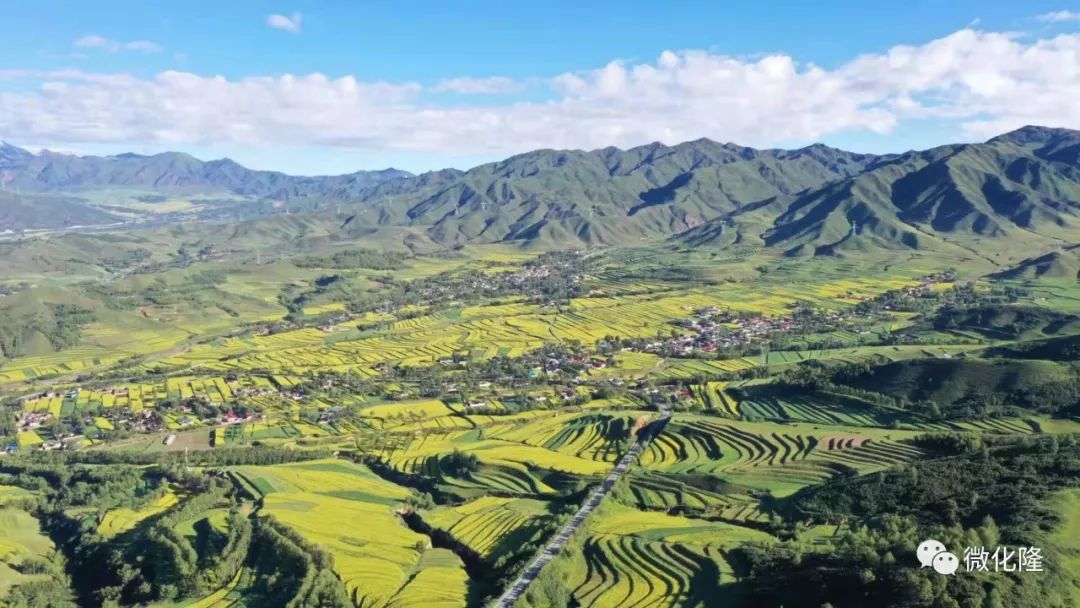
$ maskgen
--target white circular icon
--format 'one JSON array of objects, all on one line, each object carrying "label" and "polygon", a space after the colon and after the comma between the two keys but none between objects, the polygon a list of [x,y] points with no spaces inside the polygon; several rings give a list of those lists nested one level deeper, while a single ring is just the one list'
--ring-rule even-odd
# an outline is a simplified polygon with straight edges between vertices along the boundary
[{"label": "white circular icon", "polygon": [[936,572],[940,574],[951,575],[955,573],[959,566],[959,561],[956,555],[947,551],[941,552],[934,556],[933,561],[933,567]]},{"label": "white circular icon", "polygon": [[917,559],[923,567],[930,567],[934,565],[934,557],[938,554],[946,551],[945,547],[940,541],[929,539],[922,542],[917,549]]}]

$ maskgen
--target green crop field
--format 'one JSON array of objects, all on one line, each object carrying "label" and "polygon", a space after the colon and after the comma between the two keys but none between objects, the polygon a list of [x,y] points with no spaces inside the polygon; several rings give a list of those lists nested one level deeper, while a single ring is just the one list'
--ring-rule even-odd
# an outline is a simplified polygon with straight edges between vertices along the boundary
[{"label": "green crop field", "polygon": [[[670,474],[685,474],[718,476],[745,489],[765,490],[774,496],[784,496],[808,485],[824,482],[834,477],[846,475],[853,471],[866,473],[897,465],[921,457],[923,451],[907,442],[916,432],[862,427],[725,421],[702,417],[683,416],[654,441],[642,456],[642,464],[649,469]],[[743,501],[736,498],[723,511],[734,519],[741,518]],[[646,504],[664,504],[664,492],[652,498],[643,488]],[[733,510],[740,512],[739,518],[732,515]]]},{"label": "green crop field", "polygon": [[484,558],[493,558],[506,551],[509,543],[520,542],[520,532],[529,532],[528,528],[539,518],[548,514],[544,503],[536,500],[503,498],[486,496],[476,499],[455,507],[441,507],[423,515],[425,522],[438,529],[443,530]]},{"label": "green crop field", "polygon": [[97,532],[107,538],[116,536],[135,527],[140,522],[155,515],[163,513],[179,503],[180,499],[174,490],[170,489],[159,498],[145,508],[135,510],[124,507],[108,510],[101,519]]},{"label": "green crop field", "polygon": [[351,596],[365,605],[387,605],[406,585],[415,574],[427,568],[434,569],[428,575],[437,580],[448,578],[460,581],[460,576],[453,576],[461,565],[448,567],[445,559],[425,560],[425,552],[417,550],[417,543],[425,538],[407,528],[394,514],[394,506],[409,494],[403,488],[383,481],[362,467],[334,461],[315,461],[308,463],[262,467],[237,467],[232,471],[261,497],[260,513],[271,515],[326,548],[334,558],[336,571]]},{"label": "green crop field", "polygon": [[[24,572],[23,565],[34,560],[46,559],[53,550],[53,543],[42,531],[38,521],[29,512],[13,507],[0,507],[0,596],[4,596],[11,587],[41,576],[32,572]],[[4,492],[10,497],[12,493]]]},{"label": "green crop field", "polygon": [[1056,496],[1053,505],[1055,510],[1062,521],[1060,526],[1050,537],[1049,541],[1060,548],[1063,560],[1061,564],[1062,571],[1071,573],[1072,579],[1072,590],[1073,598],[1080,602],[1080,577],[1075,573],[1080,572],[1080,548],[1076,547],[1075,540],[1080,533],[1080,491],[1073,489],[1061,493]]},{"label": "green crop field", "polygon": [[568,590],[581,606],[613,606],[636,605],[663,606],[707,606],[722,602],[728,592],[725,587],[734,581],[731,567],[726,558],[727,549],[746,542],[769,543],[775,540],[768,534],[747,528],[719,522],[711,522],[653,512],[644,513],[628,507],[614,506],[600,512],[588,523],[580,553],[574,552],[567,565],[573,573],[567,582]]}]

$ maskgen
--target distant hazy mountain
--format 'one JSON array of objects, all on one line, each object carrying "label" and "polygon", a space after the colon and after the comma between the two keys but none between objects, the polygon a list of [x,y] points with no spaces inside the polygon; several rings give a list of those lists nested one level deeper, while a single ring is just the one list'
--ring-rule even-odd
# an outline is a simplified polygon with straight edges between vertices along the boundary
[{"label": "distant hazy mountain", "polygon": [[23,192],[76,192],[87,188],[121,187],[173,193],[230,193],[249,196],[288,196],[318,194],[330,189],[369,186],[391,179],[410,177],[410,173],[393,169],[378,171],[362,171],[346,175],[321,177],[300,177],[272,171],[251,170],[229,159],[204,162],[184,153],[169,152],[147,156],[129,153],[112,156],[79,156],[45,151],[37,155],[8,144],[0,144],[0,188]]},{"label": "distant hazy mountain", "polygon": [[28,151],[4,142],[0,142],[0,170],[11,169],[17,169],[33,160],[34,155]]},{"label": "distant hazy mountain", "polygon": [[0,191],[0,232],[42,228],[68,228],[84,226],[98,226],[118,223],[122,221],[121,217],[87,205],[81,201],[61,195],[47,194],[15,194],[10,192]]}]

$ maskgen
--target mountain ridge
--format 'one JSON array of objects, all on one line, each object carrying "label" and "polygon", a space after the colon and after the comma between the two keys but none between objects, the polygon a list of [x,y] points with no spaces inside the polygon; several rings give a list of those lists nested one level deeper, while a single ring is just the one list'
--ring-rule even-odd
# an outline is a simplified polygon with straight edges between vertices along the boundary
[{"label": "mountain ridge", "polygon": [[366,185],[402,177],[413,177],[411,173],[391,168],[373,171],[363,171],[331,176],[296,176],[281,172],[250,169],[228,158],[204,161],[186,153],[170,151],[149,155],[126,153],[104,156],[65,154],[45,150],[38,154],[0,141],[0,188],[37,192],[62,192],[80,188],[117,186],[146,188],[157,191],[173,192],[204,191],[209,188],[219,188],[239,195],[268,196],[282,189],[307,187],[316,182],[343,184],[362,182]]},{"label": "mountain ridge", "polygon": [[[788,255],[831,254],[844,249],[855,251],[868,247],[915,249],[939,240],[957,242],[983,238],[1024,239],[1033,244],[1049,246],[1074,240],[1080,220],[1080,164],[1071,158],[1071,147],[1080,142],[1080,131],[1026,127],[979,144],[951,144],[921,151],[911,151],[883,161],[862,173],[773,204],[773,212],[762,235],[765,246],[782,248]],[[701,246],[706,228],[684,237]],[[715,221],[738,225],[738,214]]]},{"label": "mountain ridge", "polygon": [[[669,146],[658,142],[625,149],[610,146],[593,150],[533,150],[465,170],[447,169],[417,175],[392,169],[331,176],[293,176],[278,172],[250,170],[229,159],[202,161],[182,153],[82,157],[53,153],[33,154],[9,144],[0,144],[0,189],[78,197],[79,188],[129,186],[153,192],[227,194],[251,201],[230,207],[236,214],[317,213],[345,214],[352,228],[409,227],[444,245],[499,242],[544,246],[608,245],[674,239],[693,246],[725,247],[734,243],[778,249],[789,255],[842,255],[871,249],[980,248],[986,240],[1023,241],[1044,249],[1074,240],[1080,220],[1080,131],[1029,125],[975,144],[953,144],[895,154],[859,154],[816,143],[796,149],[758,149],[702,138]],[[97,207],[97,212],[113,213],[113,207]]]}]

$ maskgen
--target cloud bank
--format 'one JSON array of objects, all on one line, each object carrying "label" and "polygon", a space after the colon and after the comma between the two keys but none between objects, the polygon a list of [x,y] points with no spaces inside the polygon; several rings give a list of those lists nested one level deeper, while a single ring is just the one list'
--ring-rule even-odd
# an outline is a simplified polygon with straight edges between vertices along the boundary
[{"label": "cloud bank", "polygon": [[506,77],[489,77],[485,78],[459,77],[439,81],[432,89],[437,92],[449,92],[468,95],[493,95],[520,92],[526,88],[525,84]]},{"label": "cloud bank", "polygon": [[[15,70],[0,71],[0,79],[23,81],[0,89],[0,139],[62,145],[105,142],[163,146],[201,145],[340,146],[366,150],[418,151],[451,154],[508,154],[536,148],[588,148],[637,145],[657,140],[669,143],[704,137],[756,146],[815,141],[835,133],[893,133],[923,118],[943,122],[975,140],[1030,123],[1079,128],[1080,116],[1080,33],[1038,39],[966,29],[922,45],[894,47],[885,52],[857,57],[831,70],[801,62],[783,53],[748,59],[696,50],[662,52],[655,61],[640,63],[614,61],[602,67],[524,83],[504,78],[454,78],[428,88],[412,82],[362,82],[351,76],[333,78],[320,74],[229,79],[170,70],[146,79],[124,74],[100,74],[71,70],[45,73]],[[493,103],[447,103],[428,93],[501,94]],[[514,94],[525,87],[542,87],[542,95],[523,100]]]}]

